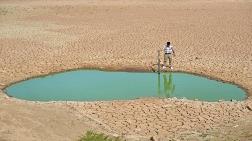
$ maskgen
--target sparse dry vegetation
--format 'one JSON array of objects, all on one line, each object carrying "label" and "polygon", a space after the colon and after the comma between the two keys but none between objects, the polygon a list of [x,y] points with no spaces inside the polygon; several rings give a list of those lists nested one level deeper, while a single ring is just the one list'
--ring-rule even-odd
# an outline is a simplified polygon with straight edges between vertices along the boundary
[{"label": "sparse dry vegetation", "polygon": [[115,137],[109,137],[109,136],[102,133],[96,133],[92,131],[87,131],[85,135],[78,140],[81,141],[121,141],[118,136],[117,138]]}]

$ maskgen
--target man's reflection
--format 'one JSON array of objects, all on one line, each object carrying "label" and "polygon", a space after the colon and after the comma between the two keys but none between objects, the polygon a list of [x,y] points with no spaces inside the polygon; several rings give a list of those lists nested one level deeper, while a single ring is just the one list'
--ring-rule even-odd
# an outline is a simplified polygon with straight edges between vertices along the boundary
[{"label": "man's reflection", "polygon": [[161,92],[160,76],[159,74],[158,76],[158,95],[163,96],[169,98],[167,97],[172,97],[170,96],[174,93],[175,87],[175,85],[173,83],[172,73],[169,73],[168,76],[169,74],[169,79],[167,79],[167,74],[164,74],[163,73],[163,78],[164,92]]}]

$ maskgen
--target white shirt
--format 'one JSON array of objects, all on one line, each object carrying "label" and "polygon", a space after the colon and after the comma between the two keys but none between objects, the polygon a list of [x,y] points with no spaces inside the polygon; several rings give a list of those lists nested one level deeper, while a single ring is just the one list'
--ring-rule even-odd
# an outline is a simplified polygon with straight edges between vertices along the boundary
[{"label": "white shirt", "polygon": [[171,45],[167,47],[167,45],[165,45],[164,48],[164,53],[169,54],[173,53],[173,46]]}]

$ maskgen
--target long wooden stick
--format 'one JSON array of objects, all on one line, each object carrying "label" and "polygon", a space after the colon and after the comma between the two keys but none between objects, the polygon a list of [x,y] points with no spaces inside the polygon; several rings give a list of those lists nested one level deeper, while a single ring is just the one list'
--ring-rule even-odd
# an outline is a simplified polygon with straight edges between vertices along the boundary
[{"label": "long wooden stick", "polygon": [[158,63],[157,61],[158,69],[158,74],[160,74],[160,61],[161,63],[160,58],[160,50],[158,50]]}]

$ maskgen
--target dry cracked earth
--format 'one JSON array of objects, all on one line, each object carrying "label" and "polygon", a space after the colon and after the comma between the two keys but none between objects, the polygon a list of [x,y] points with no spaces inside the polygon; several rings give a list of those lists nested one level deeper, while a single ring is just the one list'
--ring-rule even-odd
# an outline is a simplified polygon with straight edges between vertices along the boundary
[{"label": "dry cracked earth", "polygon": [[[0,140],[77,140],[85,131],[92,130],[116,136],[122,136],[128,140],[149,140],[151,136],[158,140],[252,140],[252,108],[251,104],[252,86],[252,2],[248,0],[176,0],[116,0],[88,0],[84,1],[78,0],[0,0],[0,7],[0,136]],[[206,102],[172,99],[140,99],[128,101],[88,102],[50,102],[46,103],[25,101],[9,97],[3,92],[3,88],[15,82],[33,77],[76,68],[89,68],[109,70],[138,70],[151,71],[151,65],[156,62],[157,50],[161,49],[167,40],[171,41],[174,46],[176,53],[174,60],[175,71],[185,71],[239,85],[247,91],[248,99],[240,102]]]}]

